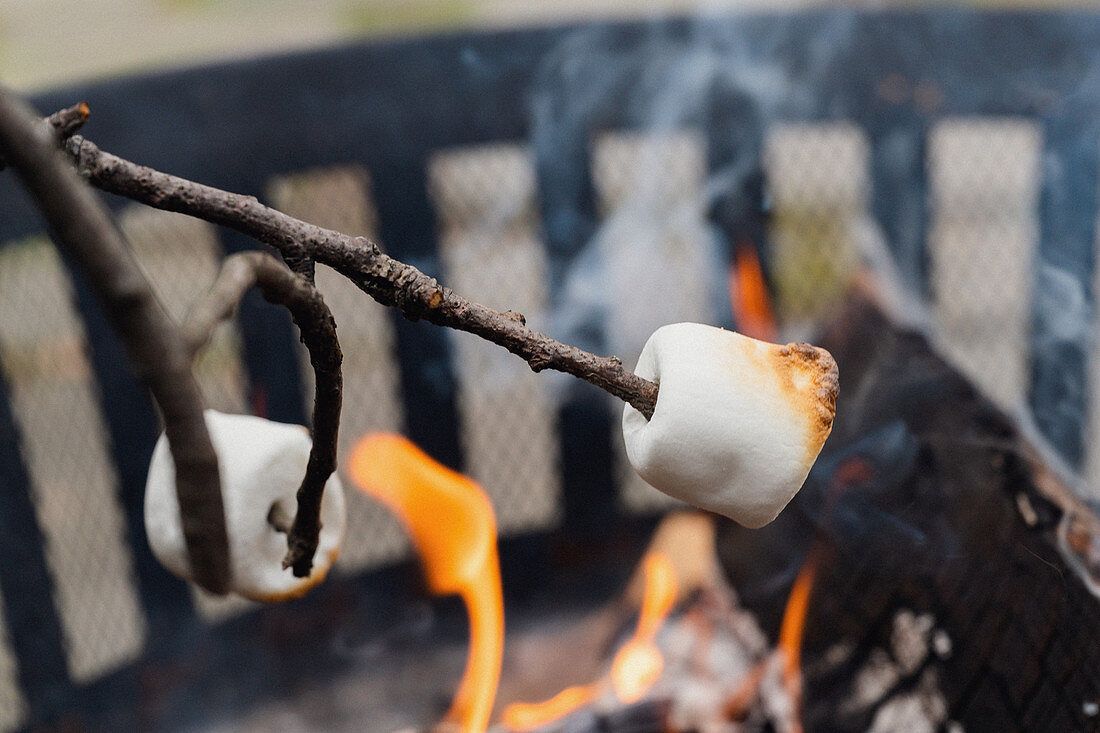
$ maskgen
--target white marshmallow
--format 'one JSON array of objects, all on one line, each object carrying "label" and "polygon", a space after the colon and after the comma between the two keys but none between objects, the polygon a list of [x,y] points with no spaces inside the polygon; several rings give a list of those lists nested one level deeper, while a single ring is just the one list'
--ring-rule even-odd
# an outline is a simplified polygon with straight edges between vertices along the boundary
[{"label": "white marshmallow", "polygon": [[628,458],[642,479],[667,494],[755,529],[772,521],[801,487],[832,426],[839,380],[835,363],[828,351],[805,344],[774,345],[708,325],[680,323],[659,328],[646,343],[635,370],[638,376],[659,383],[657,405],[650,421],[628,404],[623,413],[623,431]]},{"label": "white marshmallow", "polygon": [[[301,426],[279,423],[253,416],[223,414],[209,409],[203,413],[218,460],[229,542],[232,591],[255,601],[276,602],[299,597],[323,580],[338,555],[345,531],[345,502],[341,482],[334,473],[326,484],[321,512],[322,529],[311,575],[298,579],[290,569],[282,569],[282,561],[287,551],[287,536],[270,525],[268,518],[273,505],[277,502],[287,517],[293,518],[297,509],[296,492],[305,473],[311,442],[308,431]],[[162,433],[154,449],[147,480],[144,509],[146,529],[153,553],[170,571],[187,580],[191,575],[175,486],[175,469],[166,438]]]}]

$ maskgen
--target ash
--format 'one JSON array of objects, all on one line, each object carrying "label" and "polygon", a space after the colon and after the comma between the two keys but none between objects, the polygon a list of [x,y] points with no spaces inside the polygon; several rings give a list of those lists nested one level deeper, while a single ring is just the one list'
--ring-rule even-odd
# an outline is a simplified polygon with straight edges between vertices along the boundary
[{"label": "ash", "polygon": [[[783,680],[780,659],[768,641],[753,613],[740,606],[735,591],[721,583],[696,590],[685,600],[657,634],[656,643],[665,661],[661,676],[640,703],[626,704],[617,699],[610,687],[590,706],[540,729],[537,733],[667,733],[671,731],[691,731],[695,733],[735,733],[770,730],[789,733],[800,730],[796,715],[799,703]],[[505,733],[506,729],[496,728],[494,733]]]},{"label": "ash", "polygon": [[669,727],[674,730],[711,733],[761,730],[770,722],[777,731],[790,730],[796,706],[780,680],[779,667],[766,639],[753,614],[740,607],[734,591],[726,586],[699,591],[683,612],[667,623],[658,636],[658,645],[665,657],[665,670],[651,693],[652,698],[669,700]]}]

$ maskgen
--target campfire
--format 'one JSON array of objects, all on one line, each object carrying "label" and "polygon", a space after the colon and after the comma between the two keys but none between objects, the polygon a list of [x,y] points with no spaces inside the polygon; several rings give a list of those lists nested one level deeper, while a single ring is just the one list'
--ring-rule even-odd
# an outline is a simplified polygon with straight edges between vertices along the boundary
[{"label": "campfire", "polygon": [[[59,184],[86,186],[225,226],[237,233],[211,242],[212,264],[251,237],[279,252],[234,254],[197,310],[199,318],[162,319],[147,289],[142,328],[119,328],[142,374],[154,374],[166,424],[177,428],[155,456],[165,471],[181,437],[199,446],[189,475],[152,471],[159,493],[142,491],[149,464],[132,433],[149,433],[158,417],[127,378],[114,333],[94,302],[94,285],[110,282],[111,259],[71,246],[98,276],[72,280],[95,357],[81,389],[101,390],[110,437],[98,436],[121,478],[125,523],[118,586],[134,593],[130,651],[85,663],[81,644],[123,638],[101,623],[99,576],[68,606],[81,563],[57,573],[50,547],[83,560],[49,503],[65,493],[43,478],[24,476],[18,422],[0,389],[20,500],[7,514],[27,562],[0,572],[27,725],[495,732],[1100,729],[1100,521],[1058,456],[1079,457],[1079,414],[1065,425],[1036,408],[1034,426],[998,406],[1050,400],[1077,405],[1088,338],[1061,333],[1060,307],[1073,305],[1076,326],[1090,323],[1091,257],[1076,265],[1047,261],[1067,237],[1051,222],[1073,221],[1051,203],[1094,198],[1094,173],[1073,167],[1094,155],[1061,138],[1061,124],[1090,118],[1075,107],[1086,60],[1029,77],[1010,63],[982,82],[942,77],[939,63],[908,67],[883,49],[957,48],[947,67],[978,70],[999,49],[1029,44],[1031,19],[978,18],[989,33],[934,18],[917,36],[907,15],[840,17],[840,35],[854,42],[826,65],[801,56],[834,43],[808,31],[823,24],[811,13],[780,43],[741,42],[773,37],[741,19],[715,35],[701,59],[717,62],[695,100],[670,119],[632,101],[656,96],[634,78],[680,91],[691,23],[653,34],[646,25],[575,46],[560,32],[444,42],[434,61],[395,64],[373,49],[346,55],[356,73],[334,74],[329,54],[238,74],[216,69],[197,89],[238,89],[248,123],[212,138],[214,151],[239,148],[240,139],[279,140],[277,163],[247,159],[247,172],[209,170],[196,151],[130,162],[112,151],[143,151],[118,131],[75,134],[101,103],[109,120],[179,116],[180,88],[141,85],[114,107],[95,98],[47,117],[66,157],[30,158],[37,123],[28,111],[6,146],[4,160],[58,219],[75,207],[58,203]],[[269,365],[271,353],[293,362],[293,339],[244,328],[246,363],[228,410],[285,430],[285,446],[248,429],[205,430],[195,357],[253,288],[290,311],[304,336],[315,410],[303,413],[297,365]],[[1029,150],[1043,171],[1027,171],[1027,194],[987,212],[958,192],[983,186],[943,163],[990,134],[950,121],[954,115],[1018,114],[1007,159]],[[952,299],[968,288],[982,257],[962,268],[943,258],[969,252],[971,228],[999,244],[1007,237],[973,213],[1012,220],[1019,239],[1041,243],[1036,259],[1021,249],[1015,284],[1036,282],[968,343],[970,320],[991,314]],[[766,405],[756,427],[700,418],[713,395],[692,391],[705,351],[768,367],[721,395],[726,416],[743,404]],[[422,136],[362,101],[391,91],[375,56],[391,67],[441,79],[453,104],[424,97]],[[927,289],[942,343],[883,305],[870,276],[849,289],[853,272],[871,260],[911,286]],[[362,208],[353,225],[295,212],[260,189],[274,182],[292,204],[302,186],[337,211],[333,186]],[[292,601],[278,607],[237,609],[213,620],[191,589],[167,576],[152,555],[214,595]],[[499,353],[539,390],[427,322],[474,333],[521,357]],[[620,446],[606,405],[587,386],[529,372],[560,370],[596,385],[628,404]],[[326,103],[314,133],[297,145],[285,112],[304,99]],[[657,294],[699,284],[691,299],[637,319],[620,318]],[[214,449],[255,448],[257,472],[219,473]],[[102,252],[124,252],[123,237],[105,225],[52,227],[76,240],[95,232]],[[663,204],[620,205],[622,180],[652,181]],[[281,69],[312,68],[298,95],[257,94],[257,78],[280,92]],[[609,174],[633,145],[665,152],[636,172]],[[365,295],[404,312],[356,330]],[[1010,353],[1014,375],[1004,390],[978,379]],[[241,544],[240,522],[253,522],[264,553],[226,551]],[[157,369],[155,334],[178,356],[171,375]],[[1062,26],[1045,28],[1056,59],[1070,42]],[[338,320],[349,358],[346,393],[333,323]],[[1018,107],[989,107],[1016,96],[1023,77],[1035,88]],[[331,500],[338,450],[347,507]],[[373,520],[399,517],[416,557],[405,555],[398,529]],[[828,350],[776,344],[790,330]],[[489,90],[484,69],[508,69],[508,84]],[[365,379],[367,357],[388,360],[378,382]],[[384,420],[362,414],[378,398],[394,402]],[[593,84],[594,70],[623,70],[607,88]],[[12,238],[39,231],[7,213]],[[574,99],[592,97],[597,111],[575,118]],[[677,429],[660,432],[658,394]],[[1091,203],[1071,231],[1092,232]],[[246,566],[262,553],[265,572],[250,578]],[[650,487],[714,514],[671,504]],[[607,257],[612,288],[592,261]],[[1015,212],[1039,208],[1038,220],[1016,221]],[[141,517],[140,497],[154,495],[153,512]],[[284,395],[275,371],[296,376]],[[246,300],[240,324],[259,323]]]},{"label": "campfire", "polygon": [[[821,341],[837,356],[852,396],[824,453],[802,492],[774,524],[753,532],[706,513],[679,511],[635,530],[633,572],[620,574],[600,602],[564,612],[553,604],[524,605],[503,615],[491,509],[476,484],[435,464],[401,438],[366,437],[352,459],[357,483],[397,511],[415,540],[431,592],[460,594],[471,621],[467,664],[442,723],[420,722],[440,730],[558,733],[592,731],[1010,730],[1058,721],[1057,729],[1087,728],[1100,710],[1100,643],[1092,629],[1100,616],[1095,591],[1098,522],[1015,424],[996,410],[918,335],[893,326],[869,296],[857,292],[823,332]],[[439,523],[438,501],[446,502],[448,522]]]}]

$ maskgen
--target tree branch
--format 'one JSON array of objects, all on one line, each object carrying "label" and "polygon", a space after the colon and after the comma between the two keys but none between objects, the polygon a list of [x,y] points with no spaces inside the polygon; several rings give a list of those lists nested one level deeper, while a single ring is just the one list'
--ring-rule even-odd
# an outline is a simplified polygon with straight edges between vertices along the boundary
[{"label": "tree branch", "polygon": [[323,263],[337,270],[382,304],[399,307],[410,320],[424,319],[435,324],[470,332],[497,344],[526,360],[534,372],[552,369],[572,374],[631,404],[649,419],[652,415],[659,387],[627,370],[617,357],[599,357],[527,328],[523,316],[511,312],[503,313],[464,299],[415,268],[386,256],[374,243],[303,222],[259,203],[255,198],[230,193],[141,166],[104,151],[78,135],[64,143],[82,175],[97,188],[161,209],[187,214],[233,229],[277,249],[288,263]]},{"label": "tree branch", "polygon": [[193,355],[206,344],[218,323],[232,317],[243,295],[255,284],[269,302],[285,306],[298,326],[316,375],[316,386],[311,449],[306,471],[297,493],[297,512],[292,525],[287,527],[285,518],[273,522],[277,528],[288,533],[288,552],[283,562],[284,568],[291,567],[296,577],[309,577],[321,529],[320,514],[325,484],[335,470],[342,387],[341,365],[342,357],[333,316],[318,291],[303,276],[296,274],[274,257],[260,252],[244,252],[226,259],[213,286],[190,313],[183,327],[185,340]]},{"label": "tree branch", "polygon": [[[54,126],[43,124],[26,105],[0,88],[0,150],[35,199],[57,243],[71,255],[87,275],[115,329],[122,340],[140,379],[151,391],[161,409],[176,470],[177,491],[185,540],[195,581],[210,592],[224,595],[229,585],[229,550],[216,456],[205,425],[200,394],[191,372],[189,354],[177,330],[159,304],[102,202],[79,179],[57,148]],[[87,117],[78,104],[76,119]],[[59,113],[64,127],[68,112]]]}]

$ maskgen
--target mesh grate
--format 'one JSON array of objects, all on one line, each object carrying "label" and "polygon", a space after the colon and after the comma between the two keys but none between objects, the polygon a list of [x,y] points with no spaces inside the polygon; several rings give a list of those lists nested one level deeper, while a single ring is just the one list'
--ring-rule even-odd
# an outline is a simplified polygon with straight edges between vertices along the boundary
[{"label": "mesh grate", "polygon": [[932,204],[932,217],[929,239],[935,317],[946,354],[1002,409],[1013,409],[1025,403],[1029,377],[1027,357],[1034,256],[1038,237],[1037,209],[1041,140],[1037,124],[1014,120],[969,119],[944,121],[934,128],[929,138],[928,165]]},{"label": "mesh grate", "polygon": [[[338,456],[346,458],[355,442],[366,433],[377,430],[399,431],[404,422],[390,313],[355,286],[329,268],[317,266],[316,282],[335,318],[343,352],[344,391]],[[364,235],[376,240],[376,217],[370,198],[370,180],[363,168],[351,166],[313,170],[279,178],[271,182],[268,194],[274,206],[295,217],[353,235]],[[345,485],[348,510],[347,538],[337,567],[348,573],[402,556],[409,545],[397,521],[381,506],[354,489],[346,474],[340,473]],[[302,372],[307,378],[308,409],[312,410],[312,372],[305,349],[300,349]]]},{"label": "mesh grate", "polygon": [[[532,328],[545,331],[547,266],[541,243],[535,238],[535,176],[527,150],[519,146],[495,145],[439,153],[429,163],[429,186],[441,228],[440,245],[448,284],[466,297],[501,310],[511,309],[523,314]],[[560,519],[559,459],[550,380],[532,372],[522,360],[500,348],[468,333],[450,332],[455,348],[461,431],[470,475],[482,484],[493,500],[501,533],[546,527]]]},{"label": "mesh grate", "polygon": [[[220,265],[220,247],[215,226],[187,216],[135,205],[126,209],[118,218],[118,223],[160,301],[173,319],[179,324],[214,280]],[[241,345],[237,326],[230,321],[217,328],[209,344],[199,355],[194,370],[207,407],[229,413],[243,414],[248,411],[246,400],[247,380],[241,361]]]},{"label": "mesh grate", "polygon": [[856,229],[867,217],[869,150],[865,135],[856,127],[845,123],[830,124],[786,124],[776,126],[767,136],[764,158],[774,215],[770,235],[777,312],[783,321],[799,321],[821,316],[840,301],[857,264]]},{"label": "mesh grate", "polygon": [[7,246],[0,253],[0,359],[12,391],[12,407],[21,428],[25,453],[34,488],[34,502],[46,544],[46,556],[54,579],[57,605],[66,639],[70,672],[76,681],[91,680],[136,656],[143,644],[144,624],[131,574],[131,560],[124,543],[123,519],[116,497],[116,476],[110,459],[96,393],[85,354],[82,326],[70,307],[69,282],[53,246],[42,238]]},{"label": "mesh grate", "polygon": [[[1091,730],[1100,674],[1100,639],[1094,631],[1100,607],[1059,555],[1053,529],[1058,517],[1036,487],[1054,481],[1030,461],[1013,424],[990,406],[916,334],[896,331],[866,305],[856,303],[821,337],[862,398],[838,416],[831,442],[811,484],[800,494],[784,528],[757,533],[758,551],[792,546],[794,522],[811,521],[822,549],[806,630],[807,729],[842,730],[944,730],[960,724],[969,730]],[[831,651],[840,639],[848,642],[838,654]]]},{"label": "mesh grate", "polygon": [[[596,241],[602,256],[607,299],[609,350],[632,368],[650,334],[661,325],[683,321],[716,322],[714,279],[724,268],[713,239],[708,235],[703,194],[705,171],[705,143],[700,135],[686,131],[657,135],[606,133],[596,140],[593,158],[593,178],[603,219]],[[675,501],[647,485],[628,465],[617,418],[612,443],[616,446],[618,473],[623,504],[632,511],[649,511],[676,505]],[[622,404],[615,404],[616,417]]]}]

